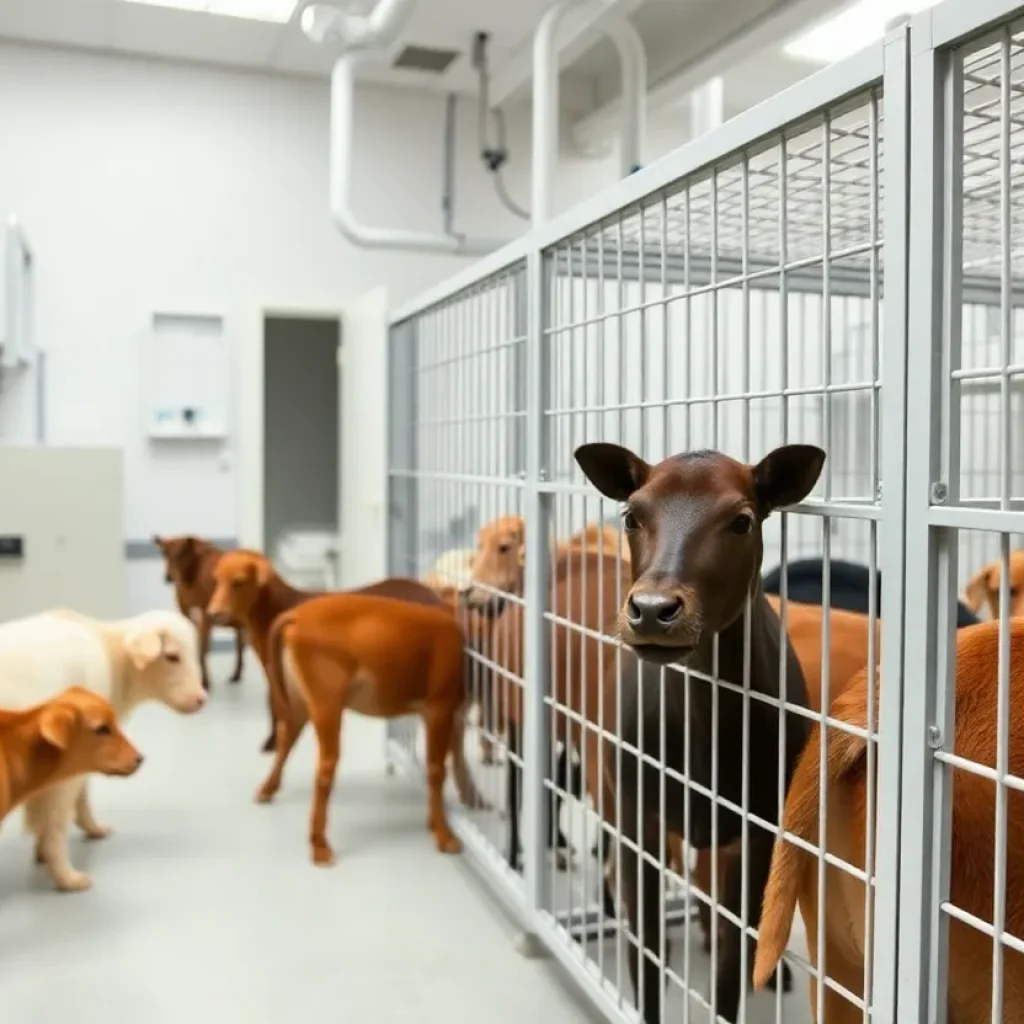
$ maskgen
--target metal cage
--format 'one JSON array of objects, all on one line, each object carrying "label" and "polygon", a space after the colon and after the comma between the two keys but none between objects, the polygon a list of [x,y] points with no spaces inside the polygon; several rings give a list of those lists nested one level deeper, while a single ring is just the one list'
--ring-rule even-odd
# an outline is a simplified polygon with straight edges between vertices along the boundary
[{"label": "metal cage", "polygon": [[[862,971],[830,974],[823,899],[813,922],[796,921],[786,957],[794,975],[791,991],[742,992],[736,1019],[753,1022],[839,1019],[836,999],[858,1020],[943,1021],[949,919],[1002,935],[993,960],[994,1022],[1003,1019],[1003,959],[1024,952],[1024,937],[1006,934],[1008,800],[1024,783],[1008,776],[1009,610],[1017,592],[1009,554],[1024,532],[1024,375],[1020,249],[1024,32],[1003,0],[949,0],[859,53],[759,105],[480,262],[393,315],[390,345],[390,572],[422,576],[448,549],[474,547],[480,527],[504,515],[526,522],[523,585],[499,596],[522,609],[522,628],[473,651],[470,686],[478,711],[466,748],[489,809],[453,812],[466,852],[522,922],[530,948],[555,955],[610,1021],[649,1020],[626,963],[638,940],[621,907],[621,862],[609,859],[611,906],[604,896],[604,853],[627,845],[619,812],[569,776],[620,778],[623,745],[602,695],[595,706],[584,657],[576,696],[555,689],[554,628],[620,656],[608,628],[595,629],[553,606],[550,551],[588,523],[616,524],[618,510],[585,480],[572,456],[583,441],[615,440],[654,462],[675,452],[711,447],[751,463],[785,441],[817,443],[829,456],[810,498],[764,524],[764,571],[808,557],[822,560],[819,708],[832,706],[834,567],[838,558],[866,569],[866,729],[781,699],[772,705],[819,724],[822,753],[833,735],[855,735],[865,744],[867,839],[855,862],[822,851],[829,821],[823,773],[816,854],[818,886],[837,870],[860,886],[865,930]],[[952,750],[957,598],[994,558],[1001,564],[998,761],[975,772],[998,785],[996,891],[992,919],[982,923],[950,902],[951,769],[970,770]],[[749,893],[738,915],[723,910],[717,860],[704,883],[694,877],[692,853],[670,867],[663,819],[657,848],[634,851],[658,869],[662,928],[641,956],[658,964],[665,1020],[711,1020],[719,937],[703,949],[697,910],[705,906],[754,935]],[[418,771],[423,751],[418,722],[389,724],[388,761]],[[745,687],[674,666],[661,670],[659,686],[709,687],[755,699]],[[523,865],[513,866],[506,793],[513,768],[522,785]],[[549,850],[551,810],[568,837],[569,853]],[[665,735],[643,754],[665,775]],[[787,627],[791,609],[783,573],[780,614]],[[629,583],[627,570],[607,610],[614,613]],[[497,752],[486,765],[478,756],[481,738]],[[749,854],[746,826],[737,853]]]}]

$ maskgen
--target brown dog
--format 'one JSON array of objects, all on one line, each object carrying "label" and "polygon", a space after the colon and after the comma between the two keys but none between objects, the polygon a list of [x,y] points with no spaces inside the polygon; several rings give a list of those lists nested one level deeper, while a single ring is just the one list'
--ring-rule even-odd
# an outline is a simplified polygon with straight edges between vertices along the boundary
[{"label": "brown dog", "polygon": [[[206,661],[213,621],[207,613],[207,606],[215,590],[214,569],[225,552],[209,542],[190,535],[163,537],[156,535],[153,539],[160,549],[165,561],[165,581],[173,584],[180,612],[196,623],[199,634],[203,689],[209,690],[209,679]],[[245,636],[242,622],[230,619],[220,624],[234,628],[236,635],[236,658],[235,667],[229,682],[238,683],[242,677]]]},{"label": "brown dog", "polygon": [[31,796],[48,787],[77,775],[96,773],[125,776],[133,774],[142,764],[143,757],[121,732],[112,705],[98,694],[77,686],[69,688],[53,699],[25,710],[0,712],[0,820]]},{"label": "brown dog", "polygon": [[[975,614],[979,613],[983,606],[987,605],[992,619],[999,619],[999,607],[1001,572],[1001,560],[995,560],[984,567],[969,582],[961,598],[964,604]],[[1009,615],[1014,618],[1024,616],[1024,549],[1010,551],[1009,560]]]}]

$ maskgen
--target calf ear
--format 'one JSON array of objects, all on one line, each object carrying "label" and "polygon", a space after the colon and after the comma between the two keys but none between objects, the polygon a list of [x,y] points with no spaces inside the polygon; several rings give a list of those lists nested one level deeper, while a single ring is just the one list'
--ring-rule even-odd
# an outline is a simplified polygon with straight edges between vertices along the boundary
[{"label": "calf ear", "polygon": [[625,501],[647,481],[651,468],[648,463],[628,449],[612,443],[599,442],[586,444],[577,448],[574,454],[577,463],[589,481],[606,497],[621,502]]},{"label": "calf ear", "polygon": [[987,598],[990,591],[995,589],[996,571],[998,563],[992,563],[979,571],[970,581],[965,588],[962,598],[963,602],[976,615],[981,609]]},{"label": "calf ear", "polygon": [[141,671],[157,660],[161,656],[163,645],[160,633],[151,628],[137,628],[126,633],[123,643],[125,651],[135,669]]},{"label": "calf ear", "polygon": [[771,452],[752,468],[755,492],[762,516],[766,516],[775,509],[800,503],[811,491],[819,478],[827,454],[820,448],[810,445],[793,444],[780,447]]},{"label": "calf ear", "polygon": [[261,559],[255,562],[253,572],[255,580],[258,586],[262,588],[269,584],[273,570],[271,564],[265,559]]},{"label": "calf ear", "polygon": [[65,705],[53,703],[42,710],[40,721],[40,733],[44,741],[51,746],[59,750],[66,750],[70,744],[77,716],[75,711]]}]

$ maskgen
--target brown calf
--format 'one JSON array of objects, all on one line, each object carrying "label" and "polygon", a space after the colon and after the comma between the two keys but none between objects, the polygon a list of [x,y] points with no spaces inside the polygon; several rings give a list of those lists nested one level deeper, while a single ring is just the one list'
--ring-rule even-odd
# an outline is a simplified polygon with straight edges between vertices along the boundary
[{"label": "brown calf", "polygon": [[[987,565],[972,578],[965,589],[962,600],[972,612],[978,613],[986,604],[993,620],[998,619],[999,613],[1001,570],[1001,560],[996,560]],[[1009,578],[1008,582],[1009,602],[1009,616],[1014,617],[1024,616],[1024,550],[1012,550],[1009,556]]]},{"label": "brown calf", "polygon": [[[180,611],[197,625],[199,636],[199,650],[203,688],[209,691],[209,678],[206,662],[213,623],[207,612],[207,607],[215,588],[214,574],[215,566],[224,553],[221,549],[207,541],[191,535],[163,537],[157,535],[152,538],[160,549],[165,562],[165,581],[173,584],[176,598]],[[234,628],[236,636],[236,659],[234,669],[229,681],[235,683],[241,681],[245,640],[241,621],[229,618],[218,624]]]},{"label": "brown calf", "polygon": [[[945,769],[952,772],[952,795],[949,899],[956,907],[986,922],[993,921],[996,787],[992,780],[956,767]],[[957,634],[954,754],[992,770],[996,768],[999,622],[964,627]],[[812,965],[817,957],[818,860],[785,840],[776,842],[766,891],[754,972],[755,986],[763,983],[786,949],[797,904],[805,925]],[[827,730],[826,780],[827,790],[826,851],[864,871],[868,832],[867,739],[833,728]],[[863,996],[865,895],[863,883],[837,866],[826,866],[824,966],[828,976],[858,996]],[[950,917],[947,991],[949,1024],[987,1024],[992,1018],[992,940],[971,926]],[[818,845],[820,778],[820,726],[814,727],[801,757],[785,804],[784,828],[811,844]],[[1024,939],[1024,794],[1007,787],[1006,933]],[[1008,773],[1024,777],[1024,620],[1014,619],[1009,624]],[[1024,1022],[1024,955],[1004,945],[1004,998],[1001,1019],[1005,1024]],[[829,716],[862,729],[868,728],[869,674],[865,668],[832,704]],[[827,985],[824,1000],[827,1024],[861,1021],[863,1013]],[[816,987],[811,979],[812,1016],[816,1007]],[[875,718],[878,722],[878,690],[875,686]]]},{"label": "brown calf", "polygon": [[321,865],[333,864],[334,856],[326,837],[327,807],[340,755],[340,734],[345,710],[379,718],[391,718],[416,713],[423,714],[426,730],[426,755],[429,798],[428,826],[441,853],[459,853],[461,845],[448,826],[443,797],[446,760],[455,740],[457,720],[465,700],[464,671],[465,650],[462,628],[448,609],[361,594],[331,594],[313,598],[276,618],[268,639],[268,671],[278,724],[274,766],[257,793],[258,802],[269,802],[280,787],[284,765],[308,718],[317,734],[319,757],[310,831],[313,863]]},{"label": "brown calf", "polygon": [[122,776],[133,775],[144,761],[142,756],[120,730],[114,709],[107,700],[89,690],[77,686],[69,688],[50,700],[25,710],[0,711],[0,820],[35,793],[74,776],[91,773]]},{"label": "brown calf", "polygon": [[[779,767],[787,785],[808,731],[804,717],[743,696],[745,689],[806,707],[808,698],[800,664],[761,588],[762,523],[775,509],[804,500],[818,479],[826,454],[814,446],[790,445],[774,450],[756,465],[745,465],[713,450],[685,453],[651,465],[627,449],[611,444],[587,444],[576,450],[576,460],[587,477],[606,497],[626,504],[623,521],[631,553],[632,583],[617,620],[618,635],[636,656],[623,658],[619,739],[649,756],[660,758],[663,731],[665,766],[709,790],[715,782],[719,797],[739,806],[745,798],[750,814],[774,823],[781,818]],[[697,850],[731,846],[741,837],[742,817],[622,748],[619,793],[622,809],[620,852],[626,910],[641,947],[630,944],[630,970],[646,1024],[662,1024],[661,966],[648,954],[660,948],[660,872],[633,847],[657,851],[664,798],[664,826]],[[774,834],[748,821],[746,859],[738,848],[726,872],[723,907],[741,916],[745,875],[750,924],[757,926]],[[727,923],[711,994],[712,1009],[731,1023],[737,1019],[741,993],[748,980],[741,975],[743,937],[737,927]],[[671,672],[662,687],[659,667],[676,662],[733,685],[714,685]],[[605,708],[615,705],[616,671],[606,672]],[[617,779],[606,777],[605,808],[609,805]],[[784,714],[784,744],[780,747],[779,714]],[[780,661],[786,663],[785,692],[780,679]],[[604,763],[614,764],[614,750],[609,750]],[[713,948],[719,933],[712,928]]]}]

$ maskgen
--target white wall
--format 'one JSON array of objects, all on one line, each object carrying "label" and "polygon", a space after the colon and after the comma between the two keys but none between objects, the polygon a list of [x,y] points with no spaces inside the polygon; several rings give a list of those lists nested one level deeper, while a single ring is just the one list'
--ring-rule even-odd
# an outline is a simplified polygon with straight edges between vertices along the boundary
[{"label": "white wall", "polygon": [[[339,310],[346,300],[384,284],[393,303],[401,301],[460,268],[464,260],[354,249],[341,238],[329,219],[327,202],[329,84],[40,48],[0,45],[0,212],[17,212],[37,254],[37,336],[48,351],[47,432],[52,444],[125,445],[125,528],[127,539],[143,540],[155,531],[222,533],[233,523],[243,543],[261,541],[260,330],[262,308]],[[238,427],[230,442],[230,464],[217,470],[209,459],[206,479],[159,469],[142,437],[138,365],[139,340],[154,308],[223,312],[239,378],[233,401]],[[435,229],[440,225],[443,100],[421,94],[364,89],[359,96],[354,196],[360,215],[369,223]],[[484,234],[520,229],[500,207],[476,159],[473,114],[467,107],[460,112],[456,222]],[[30,440],[33,421],[32,381],[3,380],[0,407],[0,441]],[[129,572],[129,604],[168,599],[157,567],[142,562]],[[223,496],[231,491],[237,500],[233,511]]]}]

